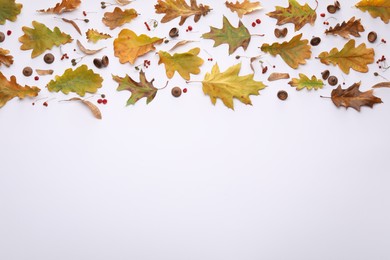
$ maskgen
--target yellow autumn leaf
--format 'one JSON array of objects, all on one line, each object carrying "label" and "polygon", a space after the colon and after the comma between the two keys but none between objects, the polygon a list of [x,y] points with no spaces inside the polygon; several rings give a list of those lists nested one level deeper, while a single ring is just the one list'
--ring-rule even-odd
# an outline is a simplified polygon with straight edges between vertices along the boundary
[{"label": "yellow autumn leaf", "polygon": [[366,65],[373,63],[375,54],[374,49],[370,48],[366,48],[365,42],[361,44],[357,47],[355,47],[355,40],[351,39],[348,43],[346,43],[342,50],[339,51],[337,48],[333,48],[330,52],[324,52],[320,53],[319,57],[321,62],[327,65],[331,64],[339,66],[344,73],[349,74],[350,69],[363,73],[368,72],[368,66]]},{"label": "yellow autumn leaf", "polygon": [[204,63],[203,59],[199,58],[198,55],[200,51],[200,48],[194,48],[187,52],[183,53],[175,53],[172,57],[168,52],[160,51],[158,52],[160,59],[158,64],[165,64],[166,73],[168,78],[172,78],[176,70],[180,74],[183,79],[190,80],[190,74],[200,74],[200,66]]},{"label": "yellow autumn leaf", "polygon": [[318,80],[316,76],[313,75],[310,80],[310,78],[304,74],[300,73],[299,76],[299,78],[293,78],[288,84],[294,87],[298,90],[301,90],[305,88],[309,90],[315,89],[316,90],[317,90],[322,88],[324,84],[322,80],[319,79]]},{"label": "yellow autumn leaf", "polygon": [[202,15],[205,16],[211,10],[209,6],[201,4],[197,4],[196,0],[190,0],[190,5],[187,4],[185,0],[158,0],[158,2],[155,6],[156,14],[165,14],[161,21],[162,23],[166,23],[178,17],[181,17],[179,25],[183,25],[187,18],[193,15],[195,16],[194,19],[195,22],[198,22]]},{"label": "yellow autumn leaf", "polygon": [[98,32],[98,31],[93,29],[89,29],[86,33],[86,37],[90,43],[91,42],[95,43],[98,42],[100,40],[112,38],[111,35]]},{"label": "yellow autumn leaf", "polygon": [[267,87],[261,82],[253,80],[254,74],[250,74],[243,76],[238,76],[241,69],[241,62],[229,68],[224,72],[221,73],[218,64],[214,65],[211,72],[206,74],[204,79],[202,82],[203,88],[203,92],[210,97],[213,104],[217,103],[216,102],[217,98],[221,99],[225,105],[229,108],[234,109],[234,105],[233,100],[235,98],[241,101],[242,103],[251,105],[250,95],[259,95],[259,91]]},{"label": "yellow autumn leaf", "polygon": [[238,1],[236,1],[236,3],[226,1],[225,4],[232,12],[236,12],[239,17],[242,18],[244,15],[249,14],[258,10],[262,9],[260,2],[250,2],[249,0],[245,0],[241,3]]},{"label": "yellow autumn leaf", "polygon": [[390,17],[390,1],[388,0],[362,0],[356,4],[356,7],[362,11],[367,11],[369,12],[371,16],[375,18],[380,17],[382,21],[386,23],[386,24],[389,23]]},{"label": "yellow autumn leaf", "polygon": [[5,21],[8,20],[13,22],[16,21],[17,17],[21,12],[23,5],[18,3],[15,3],[15,0],[0,0],[0,25],[6,24],[5,23]]},{"label": "yellow autumn leaf", "polygon": [[62,2],[56,4],[53,8],[38,10],[38,12],[60,14],[64,12],[70,12],[76,9],[80,6],[81,2],[81,0],[62,0]]},{"label": "yellow autumn leaf", "polygon": [[13,62],[13,56],[8,54],[10,53],[10,51],[5,49],[0,48],[0,67],[2,63],[3,64],[8,67],[9,67],[13,64],[14,60]]},{"label": "yellow autumn leaf", "polygon": [[160,44],[163,42],[163,38],[154,37],[152,38],[144,34],[138,35],[134,32],[128,29],[123,29],[118,36],[114,41],[114,55],[119,58],[121,64],[128,62],[134,64],[137,58],[144,55],[149,52],[155,50],[154,44]]},{"label": "yellow autumn leaf", "polygon": [[106,12],[103,17],[102,20],[103,23],[112,30],[125,24],[126,23],[128,23],[139,15],[135,9],[127,9],[123,11],[120,7],[116,7],[113,12]]}]

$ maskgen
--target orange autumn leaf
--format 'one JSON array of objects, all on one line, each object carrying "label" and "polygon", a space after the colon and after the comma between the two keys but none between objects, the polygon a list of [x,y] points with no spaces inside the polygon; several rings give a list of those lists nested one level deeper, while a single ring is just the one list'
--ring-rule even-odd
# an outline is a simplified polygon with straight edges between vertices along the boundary
[{"label": "orange autumn leaf", "polygon": [[135,9],[127,9],[123,11],[120,7],[116,7],[113,12],[106,12],[103,17],[102,20],[103,23],[112,30],[125,24],[126,23],[128,23],[139,15]]},{"label": "orange autumn leaf", "polygon": [[390,1],[388,0],[363,0],[356,4],[356,7],[362,11],[367,11],[369,12],[371,16],[375,18],[380,17],[382,21],[386,23],[386,24],[389,23],[390,17]]},{"label": "orange autumn leaf", "polygon": [[360,37],[360,32],[364,32],[365,30],[363,26],[360,21],[361,21],[361,19],[355,20],[355,17],[353,17],[347,22],[342,22],[341,24],[337,24],[334,28],[332,27],[331,27],[325,31],[325,34],[339,35],[346,39],[350,39],[350,35],[357,37]]},{"label": "orange autumn leaf", "polygon": [[13,56],[9,55],[10,51],[5,49],[0,48],[0,67],[2,63],[3,64],[8,67],[10,67],[13,63]]},{"label": "orange autumn leaf", "polygon": [[236,1],[236,3],[226,1],[225,4],[232,12],[236,12],[240,19],[241,18],[245,15],[256,11],[261,9],[262,8],[260,4],[260,2],[250,2],[249,0],[245,0],[241,3],[238,1]]},{"label": "orange autumn leaf", "polygon": [[196,0],[190,0],[191,6],[188,5],[185,0],[158,0],[158,2],[155,6],[156,14],[165,14],[161,21],[162,23],[166,23],[176,18],[181,17],[179,25],[183,25],[187,18],[193,15],[195,16],[194,19],[195,22],[198,22],[201,17],[207,15],[210,10],[211,10],[209,6],[201,4],[197,4]]},{"label": "orange autumn leaf", "polygon": [[62,0],[62,2],[61,3],[57,3],[53,8],[38,10],[38,12],[49,13],[60,14],[64,12],[68,12],[72,11],[76,9],[80,6],[81,2],[81,0]]}]

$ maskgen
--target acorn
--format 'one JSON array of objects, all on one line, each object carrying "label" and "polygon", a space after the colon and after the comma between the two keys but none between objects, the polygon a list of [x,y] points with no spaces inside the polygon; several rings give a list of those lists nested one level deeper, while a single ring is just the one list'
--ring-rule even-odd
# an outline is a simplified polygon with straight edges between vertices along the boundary
[{"label": "acorn", "polygon": [[28,77],[32,75],[33,71],[31,67],[25,67],[22,72],[24,76]]},{"label": "acorn", "polygon": [[44,55],[44,62],[48,64],[52,64],[54,62],[55,58],[53,54],[49,53],[48,53]]},{"label": "acorn", "polygon": [[278,92],[277,95],[278,98],[283,101],[287,99],[288,97],[288,93],[286,91],[282,90]]},{"label": "acorn", "polygon": [[169,36],[172,38],[174,38],[178,36],[179,36],[179,30],[175,27],[173,27],[169,32]]},{"label": "acorn", "polygon": [[100,68],[98,69],[102,68],[102,60],[97,58],[96,57],[93,61],[94,65],[98,68]]},{"label": "acorn", "polygon": [[328,79],[330,74],[329,70],[324,70],[326,71],[321,72],[322,78],[323,80],[327,80]]},{"label": "acorn", "polygon": [[320,44],[321,40],[321,38],[319,37],[313,37],[310,42],[310,43],[312,46],[316,46]]},{"label": "acorn", "polygon": [[5,39],[5,34],[2,32],[0,32],[0,42],[3,42]]},{"label": "acorn", "polygon": [[109,59],[106,55],[104,56],[103,56],[101,60],[101,64],[103,67],[107,67],[109,64]]},{"label": "acorn", "polygon": [[368,35],[367,37],[369,42],[372,43],[374,43],[377,39],[377,33],[373,31],[371,31]]},{"label": "acorn", "polygon": [[276,28],[274,31],[274,35],[278,38],[282,38],[286,36],[288,32],[288,29],[286,28],[280,29]]},{"label": "acorn", "polygon": [[338,81],[337,77],[333,76],[330,76],[328,79],[328,83],[332,86],[333,86],[337,85]]},{"label": "acorn", "polygon": [[180,97],[182,93],[182,91],[180,87],[176,87],[172,88],[171,94],[175,97]]},{"label": "acorn", "polygon": [[336,13],[337,9],[337,7],[333,5],[328,5],[327,7],[327,11],[332,14]]}]

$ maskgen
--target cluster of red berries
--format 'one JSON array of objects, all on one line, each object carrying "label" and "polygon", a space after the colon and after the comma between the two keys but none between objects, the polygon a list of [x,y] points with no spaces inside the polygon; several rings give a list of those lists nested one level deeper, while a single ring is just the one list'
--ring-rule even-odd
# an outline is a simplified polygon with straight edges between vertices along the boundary
[{"label": "cluster of red berries", "polygon": [[145,68],[148,68],[151,64],[150,60],[144,60],[144,64],[143,64]]},{"label": "cluster of red berries", "polygon": [[213,61],[213,58],[208,58],[208,61]]},{"label": "cluster of red berries", "polygon": [[100,99],[97,100],[98,105],[99,104],[103,104],[106,105],[108,101],[106,100],[108,99],[106,99],[104,94],[102,94]]},{"label": "cluster of red berries", "polygon": [[261,20],[260,19],[256,19],[253,23],[252,21],[252,27],[255,27],[256,25],[261,23]]},{"label": "cluster of red berries", "polygon": [[385,39],[381,39],[381,42],[385,44],[386,42],[386,40]]},{"label": "cluster of red berries", "polygon": [[69,59],[69,55],[68,57],[67,53],[66,53],[62,55],[61,60],[68,59]]},{"label": "cluster of red berries", "polygon": [[186,32],[189,32],[193,30],[193,27],[192,26],[188,26],[186,30]]},{"label": "cluster of red berries", "polygon": [[328,21],[324,21],[323,24],[325,25],[329,25],[329,22]]},{"label": "cluster of red berries", "polygon": [[[378,64],[385,63],[386,62],[386,58],[383,54],[382,57],[375,62]],[[383,64],[381,65],[379,65],[379,69],[381,69]]]}]

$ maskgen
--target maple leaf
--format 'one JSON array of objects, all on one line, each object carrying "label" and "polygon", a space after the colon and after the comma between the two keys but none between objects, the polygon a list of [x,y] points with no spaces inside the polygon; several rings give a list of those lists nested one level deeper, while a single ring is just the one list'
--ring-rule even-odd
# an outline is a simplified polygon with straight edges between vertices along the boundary
[{"label": "maple leaf", "polygon": [[306,64],[306,59],[309,59],[311,56],[311,47],[308,43],[308,40],[301,40],[302,34],[300,34],[292,38],[288,43],[287,41],[280,44],[276,42],[271,45],[267,44],[263,44],[261,47],[261,51],[270,53],[273,56],[280,55],[285,62],[293,69],[297,69],[300,64]]},{"label": "maple leaf", "polygon": [[112,36],[108,34],[101,33],[96,30],[92,29],[89,29],[86,33],[86,37],[90,43],[91,42],[95,43],[98,42],[100,40],[112,38]]},{"label": "maple leaf", "polygon": [[183,25],[187,18],[195,14],[194,21],[198,22],[202,15],[204,16],[207,15],[210,10],[209,6],[201,4],[200,3],[198,7],[196,0],[190,0],[191,6],[188,5],[185,0],[158,0],[158,2],[155,6],[156,14],[165,14],[165,15],[160,22],[164,23],[168,22],[178,17],[181,17],[179,25]]},{"label": "maple leaf", "polygon": [[343,106],[347,108],[351,107],[360,112],[361,106],[368,106],[372,108],[374,104],[383,103],[381,99],[373,95],[373,91],[372,89],[365,92],[360,92],[359,88],[361,84],[360,82],[354,84],[350,87],[346,89],[342,89],[340,85],[335,89],[331,92],[331,98],[334,104],[338,107]]},{"label": "maple leaf", "polygon": [[132,31],[128,29],[123,29],[118,36],[114,41],[114,56],[119,57],[121,64],[128,62],[134,64],[136,59],[141,56],[155,49],[154,44],[161,44],[164,39],[156,37],[151,38],[143,33],[139,37]]},{"label": "maple leaf", "polygon": [[267,15],[278,20],[277,25],[283,25],[287,23],[293,23],[295,26],[295,31],[300,30],[305,24],[309,23],[314,26],[317,17],[316,13],[307,3],[303,6],[299,4],[296,0],[289,0],[289,5],[286,9],[277,5],[274,12],[268,13]]},{"label": "maple leaf", "polygon": [[3,64],[8,67],[9,67],[13,64],[14,60],[13,62],[13,56],[7,54],[11,53],[10,52],[10,51],[5,49],[0,48],[0,67],[2,63]]},{"label": "maple leaf", "polygon": [[34,58],[40,55],[46,51],[44,50],[52,49],[53,45],[59,46],[62,44],[70,43],[73,40],[70,35],[61,32],[59,28],[55,27],[53,31],[52,31],[47,27],[45,25],[35,21],[33,21],[32,24],[34,28],[30,28],[25,26],[22,27],[24,34],[23,36],[19,37],[19,40],[22,44],[20,48],[22,50],[28,50],[33,49],[31,57]]},{"label": "maple leaf", "polygon": [[298,78],[294,78],[287,84],[289,84],[293,87],[296,87],[297,90],[301,90],[305,88],[309,89],[307,90],[311,90],[313,89],[317,90],[323,87],[324,84],[322,80],[318,79],[314,76],[310,79],[305,75],[301,73],[299,75],[299,80]]},{"label": "maple leaf", "polygon": [[35,87],[25,86],[23,87],[18,84],[17,84],[15,76],[11,76],[10,80],[8,81],[6,77],[0,72],[0,108],[4,106],[8,101],[16,97],[20,99],[22,99],[26,97],[36,97],[40,91],[39,87]]},{"label": "maple leaf", "polygon": [[16,21],[17,17],[21,12],[23,5],[18,3],[15,3],[15,0],[0,0],[0,25],[6,24],[5,23],[5,21],[8,20],[13,22]]},{"label": "maple leaf", "polygon": [[53,8],[50,8],[46,10],[42,9],[43,10],[38,10],[38,12],[49,13],[60,14],[64,12],[70,12],[76,9],[80,6],[81,2],[81,0],[62,0],[62,2],[61,3],[57,3]]},{"label": "maple leaf", "polygon": [[331,63],[334,65],[338,65],[344,73],[349,74],[351,68],[356,71],[361,72],[368,72],[368,64],[374,63],[374,57],[375,53],[372,48],[366,48],[365,42],[355,48],[355,40],[351,39],[348,43],[345,44],[344,48],[339,52],[337,48],[333,48],[330,52],[324,52],[320,53],[319,57],[321,62],[327,65]]},{"label": "maple leaf", "polygon": [[102,17],[102,22],[112,30],[125,24],[129,22],[138,16],[137,10],[133,9],[127,9],[123,11],[118,7],[116,7],[113,12],[107,12],[105,13],[103,19]]},{"label": "maple leaf", "polygon": [[386,24],[389,23],[390,17],[390,1],[388,0],[363,0],[356,4],[356,7],[363,11],[368,11],[373,18],[375,18],[380,17],[382,21],[386,23]]},{"label": "maple leaf", "polygon": [[56,76],[55,79],[50,81],[47,85],[48,90],[51,92],[57,92],[61,91],[65,94],[69,94],[70,92],[74,92],[83,97],[87,93],[95,93],[98,89],[102,87],[103,78],[98,74],[94,73],[92,69],[88,69],[87,65],[83,65],[74,70],[71,68],[67,69],[62,76]]},{"label": "maple leaf", "polygon": [[153,86],[154,79],[150,82],[148,82],[145,76],[145,73],[141,70],[139,74],[140,82],[134,81],[130,76],[126,75],[124,78],[117,76],[112,75],[113,79],[119,84],[117,91],[121,91],[126,90],[132,92],[131,97],[127,100],[127,105],[133,105],[142,98],[147,98],[146,103],[149,104],[155,97],[157,93],[158,89]]},{"label": "maple leaf", "polygon": [[231,25],[228,19],[224,15],[223,20],[223,25],[222,30],[214,27],[210,27],[210,32],[203,34],[202,37],[206,39],[211,39],[215,41],[214,46],[215,47],[225,43],[229,45],[229,55],[242,46],[245,51],[247,49],[250,42],[251,36],[248,30],[240,20],[237,29]]},{"label": "maple leaf", "polygon": [[251,105],[251,101],[249,95],[259,95],[259,91],[266,87],[263,83],[253,80],[254,74],[250,74],[243,76],[238,76],[241,68],[241,62],[229,68],[224,72],[221,73],[218,64],[214,65],[211,72],[206,74],[204,79],[202,82],[204,95],[205,94],[209,96],[213,104],[217,103],[216,102],[217,98],[221,99],[225,105],[229,108],[234,109],[233,98],[236,98],[242,102],[242,103]]},{"label": "maple leaf", "polygon": [[242,18],[244,14],[245,15],[261,9],[262,9],[260,2],[250,2],[249,0],[245,0],[241,3],[238,2],[240,1],[236,1],[236,3],[226,1],[225,4],[232,12],[236,12],[240,18]]},{"label": "maple leaf", "polygon": [[361,19],[355,20],[355,17],[352,17],[348,22],[344,22],[340,24],[338,24],[334,27],[335,28],[331,27],[325,31],[325,34],[329,35],[330,34],[335,35],[339,35],[346,39],[350,39],[349,35],[355,36],[356,37],[360,37],[360,32],[364,32],[365,30],[361,23]]},{"label": "maple leaf", "polygon": [[168,52],[160,51],[158,52],[160,59],[158,64],[164,63],[166,71],[168,78],[172,78],[176,70],[180,74],[183,79],[190,80],[190,74],[200,74],[200,66],[204,63],[203,59],[199,58],[198,55],[200,51],[200,48],[194,48],[187,52],[183,53],[175,53],[172,57]]}]

